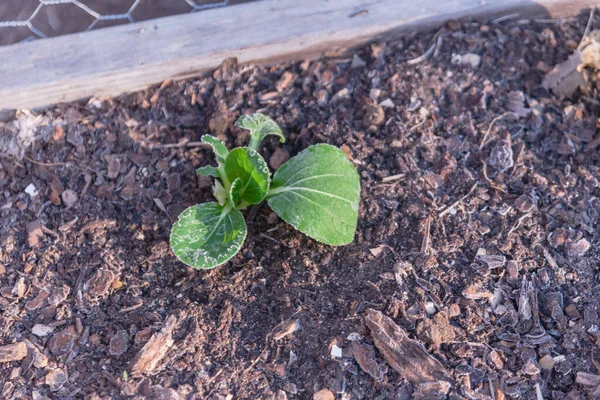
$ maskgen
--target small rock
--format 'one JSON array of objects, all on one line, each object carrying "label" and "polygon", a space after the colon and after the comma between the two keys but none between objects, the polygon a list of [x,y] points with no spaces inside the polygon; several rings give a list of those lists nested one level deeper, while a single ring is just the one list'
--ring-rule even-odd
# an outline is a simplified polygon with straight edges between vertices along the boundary
[{"label": "small rock", "polygon": [[93,277],[92,277],[85,283],[84,288],[86,290],[90,297],[95,298],[104,296],[109,290],[112,284],[115,279],[115,275],[112,271],[104,269],[99,269]]},{"label": "small rock", "polygon": [[31,331],[32,334],[39,337],[44,337],[48,335],[53,332],[54,328],[50,326],[42,324],[37,324],[35,325],[34,325]]},{"label": "small rock", "polygon": [[331,357],[338,358],[342,358],[343,356],[343,349],[338,346],[336,345],[338,344],[333,344],[331,347],[330,353]]},{"label": "small rock", "polygon": [[48,348],[52,354],[56,356],[60,356],[69,353],[72,349],[74,345],[75,341],[77,337],[76,331],[74,326],[68,326],[68,327],[52,336],[48,343]]},{"label": "small rock", "polygon": [[554,366],[555,362],[553,357],[549,354],[547,354],[539,360],[539,364],[542,369],[547,370],[551,370]]},{"label": "small rock", "polygon": [[27,354],[27,347],[25,343],[21,342],[16,343],[2,346],[0,346],[0,363],[5,362],[15,361],[19,361],[25,358]]},{"label": "small rock", "polygon": [[567,245],[567,251],[570,257],[571,256],[580,257],[584,255],[589,249],[590,247],[590,243],[584,238],[581,239],[577,241],[573,242],[572,242]]},{"label": "small rock", "polygon": [[459,55],[457,54],[452,57],[451,62],[452,64],[457,65],[469,65],[473,68],[477,68],[480,64],[481,60],[481,58],[479,55],[471,53],[465,53],[467,54]]},{"label": "small rock", "polygon": [[395,108],[395,105],[393,101],[389,98],[388,98],[384,100],[379,104],[383,107],[386,108]]},{"label": "small rock", "polygon": [[367,64],[368,63],[361,58],[361,57],[356,54],[354,54],[352,59],[350,67],[353,69],[362,68],[366,66]]},{"label": "small rock", "polygon": [[269,159],[269,163],[271,167],[275,170],[279,169],[279,167],[289,160],[290,156],[288,152],[284,149],[280,147],[277,147]]},{"label": "small rock", "polygon": [[109,353],[114,356],[119,356],[126,352],[128,347],[129,336],[126,330],[120,330],[114,334],[110,341],[109,348]]},{"label": "small rock", "polygon": [[78,196],[77,196],[76,192],[70,189],[67,189],[62,193],[61,198],[67,209],[71,208],[78,200]]},{"label": "small rock", "polygon": [[68,380],[68,375],[66,371],[60,368],[55,368],[48,373],[45,378],[45,383],[50,386],[52,390],[56,390],[63,386]]},{"label": "small rock", "polygon": [[313,400],[334,400],[335,398],[333,392],[328,389],[323,389],[313,395]]},{"label": "small rock", "polygon": [[432,302],[426,302],[425,305],[425,309],[428,315],[430,315],[430,316],[435,314],[437,310],[435,304]]},{"label": "small rock", "polygon": [[24,189],[25,193],[29,195],[31,198],[36,197],[39,193],[36,187],[33,183],[31,183]]}]

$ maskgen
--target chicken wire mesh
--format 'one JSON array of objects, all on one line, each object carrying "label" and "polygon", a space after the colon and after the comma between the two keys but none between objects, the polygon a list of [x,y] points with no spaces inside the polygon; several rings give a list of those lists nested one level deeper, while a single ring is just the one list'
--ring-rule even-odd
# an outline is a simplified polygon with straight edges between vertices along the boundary
[{"label": "chicken wire mesh", "polygon": [[253,0],[112,0],[0,0],[0,46],[26,41],[92,30],[115,25],[139,21],[171,15],[193,12],[245,2]]}]

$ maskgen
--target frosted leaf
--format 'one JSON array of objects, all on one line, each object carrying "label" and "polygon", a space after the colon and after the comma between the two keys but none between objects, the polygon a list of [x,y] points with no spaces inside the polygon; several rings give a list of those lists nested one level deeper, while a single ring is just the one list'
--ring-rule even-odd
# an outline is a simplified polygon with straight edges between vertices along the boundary
[{"label": "frosted leaf", "polygon": [[173,226],[171,233],[170,243],[174,254],[184,263],[194,268],[203,269],[213,268],[224,263],[234,256],[242,246],[246,236],[247,229],[242,214],[229,206],[223,207],[214,202],[190,206],[180,214],[178,220]]},{"label": "frosted leaf", "polygon": [[225,172],[228,179],[232,184],[228,195],[232,205],[239,209],[251,204],[259,204],[265,197],[269,188],[270,178],[270,173],[266,162],[260,154],[254,150],[246,147],[241,147],[233,150],[229,153],[225,161]]},{"label": "frosted leaf", "polygon": [[285,138],[280,128],[274,120],[264,114],[258,113],[248,115],[243,115],[236,121],[235,125],[241,128],[250,130],[250,141],[248,146],[256,151],[264,138],[270,135],[274,135],[279,136],[281,143],[285,142]]},{"label": "frosted leaf", "polygon": [[272,187],[267,197],[269,205],[281,218],[302,232],[319,241],[331,245],[348,244],[353,240],[357,224],[360,195],[360,178],[354,167],[342,151],[333,146],[320,144],[306,149],[280,167],[274,175]]}]

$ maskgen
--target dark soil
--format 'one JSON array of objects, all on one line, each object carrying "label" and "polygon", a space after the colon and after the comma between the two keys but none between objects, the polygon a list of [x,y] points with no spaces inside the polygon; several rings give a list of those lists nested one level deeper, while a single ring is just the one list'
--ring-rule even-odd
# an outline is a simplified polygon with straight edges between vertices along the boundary
[{"label": "dark soil", "polygon": [[[203,399],[383,399],[442,398],[444,383],[451,381],[451,399],[536,399],[577,399],[598,396],[600,383],[597,342],[600,338],[599,244],[600,172],[597,84],[593,70],[589,92],[562,101],[539,85],[545,72],[569,56],[582,38],[588,15],[559,21],[512,21],[486,25],[452,22],[438,32],[408,36],[398,41],[374,44],[350,54],[266,67],[240,66],[230,59],[211,77],[175,83],[105,101],[97,100],[61,106],[39,113],[3,114],[0,129],[0,221],[0,346],[0,370],[1,399],[117,399],[126,398]],[[168,246],[170,228],[178,213],[189,205],[211,200],[211,180],[195,175],[195,168],[214,161],[210,150],[193,144],[208,131],[231,147],[247,144],[248,134],[232,126],[239,114],[260,111],[278,120],[289,139],[284,145],[269,137],[261,151],[273,166],[311,144],[325,142],[341,147],[355,163],[362,179],[362,202],[355,242],[335,249],[313,241],[281,221],[264,205],[246,210],[249,233],[242,251],[225,265],[209,271],[192,270],[176,260]],[[480,66],[452,64],[453,55],[481,55]],[[405,347],[420,354],[409,364],[393,362]],[[438,47],[422,63],[407,62],[425,53],[436,42]]]}]

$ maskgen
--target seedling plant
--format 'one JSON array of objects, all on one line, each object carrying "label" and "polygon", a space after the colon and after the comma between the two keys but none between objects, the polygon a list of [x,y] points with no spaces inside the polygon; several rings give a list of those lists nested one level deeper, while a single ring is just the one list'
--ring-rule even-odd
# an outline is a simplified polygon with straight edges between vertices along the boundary
[{"label": "seedling plant", "polygon": [[272,177],[266,162],[257,151],[262,140],[270,135],[278,136],[283,144],[285,138],[279,126],[271,118],[259,113],[240,117],[235,125],[250,131],[248,147],[239,147],[229,151],[221,141],[209,135],[202,136],[201,141],[211,146],[215,154],[217,165],[201,167],[196,171],[201,175],[214,177],[213,195],[217,201],[191,206],[182,212],[173,226],[170,241],[173,252],[182,262],[194,268],[209,269],[225,263],[241,249],[247,233],[247,226],[240,210],[266,200],[271,208],[285,221],[307,235],[323,243],[334,246],[348,244],[353,240],[357,224],[360,190],[360,180],[357,172],[344,153],[336,147],[325,144],[312,145],[290,159],[277,170]]}]

